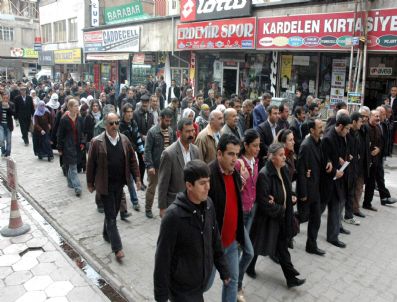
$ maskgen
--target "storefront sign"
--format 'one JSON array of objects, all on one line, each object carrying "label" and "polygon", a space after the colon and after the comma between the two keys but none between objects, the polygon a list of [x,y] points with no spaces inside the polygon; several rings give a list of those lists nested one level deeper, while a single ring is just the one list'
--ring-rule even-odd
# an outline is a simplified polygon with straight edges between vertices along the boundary
[{"label": "storefront sign", "polygon": [[54,64],[54,52],[52,51],[41,51],[40,53],[39,51],[38,63],[39,65],[46,66],[53,66]]},{"label": "storefront sign", "polygon": [[114,24],[126,22],[144,17],[145,16],[142,5],[141,1],[134,1],[126,5],[119,6],[115,7],[105,8],[104,14],[105,24]]},{"label": "storefront sign", "polygon": [[288,88],[288,83],[291,78],[292,67],[293,57],[292,55],[283,55],[281,58],[282,63],[281,64],[281,84],[282,88]]},{"label": "storefront sign", "polygon": [[145,62],[145,54],[143,53],[136,53],[136,55],[135,53],[133,57],[133,61],[132,63],[136,65],[143,65]]},{"label": "storefront sign", "polygon": [[[306,15],[279,17],[270,17],[258,18],[258,26],[257,49],[290,49],[331,50],[342,50],[348,48],[352,45],[356,45],[357,37],[353,37],[354,17],[354,12],[342,12],[344,13],[321,14]],[[397,9],[385,9],[383,10],[373,10],[369,12],[368,19],[368,50],[397,50]],[[356,18],[356,35],[359,35],[360,31],[364,25],[361,18]]]},{"label": "storefront sign", "polygon": [[91,26],[96,27],[100,26],[99,25],[99,0],[91,0]]},{"label": "storefront sign", "polygon": [[331,88],[331,93],[330,100],[331,104],[339,103],[340,102],[344,101],[344,89],[342,88]]},{"label": "storefront sign", "polygon": [[12,47],[11,49],[10,47],[10,53],[11,57],[27,58],[32,59],[37,59],[38,57],[38,52],[36,51],[32,48],[16,48]]},{"label": "storefront sign", "polygon": [[351,105],[360,105],[361,103],[361,93],[357,92],[349,92],[348,95],[348,104]]},{"label": "storefront sign", "polygon": [[252,0],[180,0],[180,18],[181,22],[199,21],[217,19],[238,17],[251,16],[251,8]]},{"label": "storefront sign", "polygon": [[346,63],[346,59],[333,59],[332,62],[332,71],[331,86],[334,87],[344,88],[345,86],[346,69],[347,65]]},{"label": "storefront sign", "polygon": [[116,54],[110,53],[100,53],[98,54],[87,54],[87,58],[86,56],[87,61],[125,61],[129,60],[129,54],[127,53]]},{"label": "storefront sign", "polygon": [[253,49],[255,46],[256,24],[256,18],[243,18],[239,19],[232,19],[200,22],[185,24],[177,24],[177,50],[192,49]]},{"label": "storefront sign", "polygon": [[81,64],[82,60],[81,52],[81,48],[74,48],[76,49],[60,50],[55,50],[54,53],[54,63],[57,64]]},{"label": "storefront sign", "polygon": [[140,33],[139,26],[127,26],[125,27],[121,27],[103,30],[88,32],[84,32],[84,50],[86,53],[95,52],[139,52],[139,45]]},{"label": "storefront sign", "polygon": [[371,67],[370,70],[370,75],[373,76],[392,76],[392,67]]}]

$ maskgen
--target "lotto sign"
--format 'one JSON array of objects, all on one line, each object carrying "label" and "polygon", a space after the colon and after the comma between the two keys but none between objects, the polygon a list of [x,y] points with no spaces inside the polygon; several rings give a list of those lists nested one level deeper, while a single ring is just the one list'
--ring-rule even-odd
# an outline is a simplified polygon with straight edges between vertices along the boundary
[{"label": "lotto sign", "polygon": [[199,21],[217,19],[250,16],[251,14],[251,8],[252,0],[180,0],[180,18],[181,22]]},{"label": "lotto sign", "polygon": [[253,49],[255,46],[256,24],[256,19],[254,18],[248,18],[234,19],[210,21],[185,24],[177,24],[177,50],[192,49]]},{"label": "lotto sign", "polygon": [[[258,18],[258,28],[257,49],[295,49],[318,50],[345,50],[351,47],[351,45],[357,45],[357,37],[352,37],[354,24],[354,12],[344,12],[340,13],[303,15],[295,16]],[[393,50],[397,50],[397,9],[369,10],[367,27],[368,29],[368,50],[381,50],[386,51]],[[358,36],[364,25],[360,18],[356,18],[355,32]]]}]

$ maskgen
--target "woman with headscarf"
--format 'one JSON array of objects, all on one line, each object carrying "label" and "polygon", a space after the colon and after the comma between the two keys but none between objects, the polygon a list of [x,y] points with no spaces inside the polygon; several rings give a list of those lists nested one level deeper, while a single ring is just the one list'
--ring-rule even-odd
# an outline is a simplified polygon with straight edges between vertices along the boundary
[{"label": "woman with headscarf", "polygon": [[199,127],[199,131],[201,131],[205,128],[207,127],[209,120],[210,108],[207,104],[203,104],[200,109],[200,114],[196,119],[196,123],[197,123]]},{"label": "woman with headscarf", "polygon": [[50,138],[50,131],[52,127],[52,119],[50,111],[47,109],[44,101],[39,101],[38,105],[35,111],[33,119],[34,119],[34,124],[33,133],[37,140],[37,155],[39,159],[41,159],[46,156],[49,162],[53,160],[53,152],[51,147]]},{"label": "woman with headscarf", "polygon": [[277,255],[289,288],[302,285],[306,280],[295,277],[300,274],[293,266],[288,248],[288,242],[292,235],[293,231],[293,217],[292,188],[287,169],[284,144],[278,143],[274,143],[268,148],[269,158],[266,164],[259,173],[257,182],[256,195],[256,203],[257,207],[250,233],[255,255],[247,271],[250,271],[250,275],[255,276],[255,266],[258,255],[266,256]]},{"label": "woman with headscarf", "polygon": [[36,108],[40,100],[40,99],[37,95],[36,90],[31,90],[30,95],[32,98],[34,106],[34,108]]},{"label": "woman with headscarf", "polygon": [[[192,109],[188,108],[187,108],[183,110],[181,118],[186,118],[190,119],[193,123],[193,124],[195,131],[195,136],[196,138],[199,132],[199,126],[195,121],[195,113]],[[179,134],[177,134],[177,135],[179,139]]]}]

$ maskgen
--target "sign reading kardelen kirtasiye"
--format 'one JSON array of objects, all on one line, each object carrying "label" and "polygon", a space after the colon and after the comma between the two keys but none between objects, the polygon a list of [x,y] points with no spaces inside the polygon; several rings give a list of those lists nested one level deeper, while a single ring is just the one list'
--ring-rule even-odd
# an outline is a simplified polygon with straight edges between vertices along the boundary
[{"label": "sign reading kardelen kirtasiye", "polygon": [[126,27],[121,27],[103,30],[92,31],[84,33],[84,50],[86,53],[93,52],[139,52],[140,30],[139,26],[124,26]]},{"label": "sign reading kardelen kirtasiye", "polygon": [[137,0],[139,1],[134,1],[126,5],[119,6],[115,7],[105,8],[104,13],[105,24],[114,24],[121,23],[145,17],[141,1]]},{"label": "sign reading kardelen kirtasiye", "polygon": [[252,0],[180,0],[180,18],[181,22],[199,21],[217,19],[229,18],[238,17],[251,16],[251,8]]}]

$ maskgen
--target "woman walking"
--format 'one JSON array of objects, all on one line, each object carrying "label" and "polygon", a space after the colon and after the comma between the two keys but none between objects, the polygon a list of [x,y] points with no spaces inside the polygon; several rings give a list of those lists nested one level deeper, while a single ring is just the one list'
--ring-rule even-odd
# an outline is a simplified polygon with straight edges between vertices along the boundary
[{"label": "woman walking", "polygon": [[12,132],[14,128],[12,116],[14,115],[14,108],[13,104],[9,102],[10,94],[6,92],[1,95],[0,118],[0,138],[1,156],[6,157],[10,156],[11,150],[11,138]]},{"label": "woman walking", "polygon": [[52,127],[52,117],[50,111],[47,109],[44,101],[39,101],[33,117],[34,121],[34,125],[33,132],[34,135],[37,139],[37,155],[39,159],[43,159],[43,157],[47,157],[49,162],[53,160],[53,152],[51,147],[50,136],[50,131]]}]

